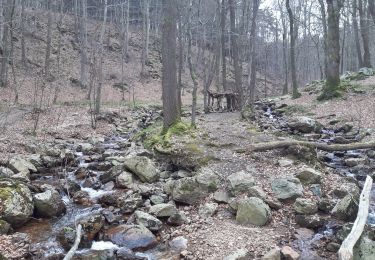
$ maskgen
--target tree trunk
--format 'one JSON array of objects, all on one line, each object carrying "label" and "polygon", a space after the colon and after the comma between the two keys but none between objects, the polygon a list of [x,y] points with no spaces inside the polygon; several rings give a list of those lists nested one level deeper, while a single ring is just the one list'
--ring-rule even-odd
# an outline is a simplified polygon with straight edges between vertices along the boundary
[{"label": "tree trunk", "polygon": [[371,64],[371,55],[369,45],[369,39],[370,35],[369,28],[369,24],[367,19],[370,18],[366,15],[369,13],[365,10],[363,3],[363,0],[358,0],[358,6],[360,18],[360,29],[362,38],[364,54],[363,52],[363,66],[366,67],[372,67]]},{"label": "tree trunk", "polygon": [[326,0],[327,4],[328,21],[327,40],[326,39],[327,45],[327,61],[328,61],[326,73],[326,83],[323,89],[323,93],[317,98],[320,100],[330,99],[339,96],[340,74],[340,33],[339,29],[340,21],[340,11],[343,3],[339,0]]},{"label": "tree trunk", "polygon": [[192,35],[191,26],[192,28],[191,21],[191,17],[192,9],[191,11],[192,5],[190,1],[189,5],[188,22],[188,61],[190,73],[191,78],[193,82],[192,101],[192,108],[191,125],[192,127],[196,127],[196,115],[197,97],[198,81],[196,75],[195,69],[192,62]]},{"label": "tree trunk", "polygon": [[52,12],[51,7],[52,9],[52,0],[48,0],[47,3],[48,12],[47,31],[46,47],[45,64],[44,71],[46,79],[47,78],[50,76],[50,61],[51,47],[52,35],[51,37],[52,29]]},{"label": "tree trunk", "polygon": [[357,4],[357,0],[353,0],[353,5],[352,18],[353,30],[356,48],[357,57],[358,59],[358,63],[359,67],[363,67],[363,62],[361,48],[359,36],[359,30],[357,18],[358,9]]},{"label": "tree trunk", "polygon": [[255,101],[256,83],[256,41],[257,37],[256,36],[257,25],[256,21],[259,7],[260,0],[253,0],[252,15],[251,23],[250,36],[250,57],[251,61],[250,63],[249,84],[249,105],[252,110]]},{"label": "tree trunk", "polygon": [[295,52],[295,43],[297,36],[297,32],[295,32],[294,27],[294,16],[292,10],[290,6],[290,1],[286,0],[286,6],[289,18],[290,30],[290,53],[291,65],[292,85],[292,89],[293,93],[292,96],[293,98],[297,98],[301,96],[302,95],[298,92],[297,77],[296,73]]},{"label": "tree trunk", "polygon": [[26,52],[25,35],[25,1],[27,0],[21,0],[21,23],[20,27],[21,31],[21,59],[23,67],[26,68]]},{"label": "tree trunk", "polygon": [[368,3],[369,7],[369,11],[372,17],[374,24],[375,22],[375,4],[373,0],[369,0]]},{"label": "tree trunk", "polygon": [[[178,59],[178,88],[177,93],[178,107],[180,108],[182,105],[181,95],[182,93],[182,76],[183,70],[184,54],[183,37],[182,18],[182,13],[180,13],[179,16],[178,25],[179,23],[178,39],[178,52],[179,50]],[[180,12],[182,12],[182,5],[180,9]]]},{"label": "tree trunk", "polygon": [[222,0],[221,5],[221,19],[220,23],[221,27],[221,38],[222,58],[222,78],[223,90],[226,91],[227,91],[227,80],[226,76],[227,72],[226,61],[226,47],[225,34],[226,14],[227,12],[226,7],[225,0]]},{"label": "tree trunk", "polygon": [[238,42],[239,35],[238,31],[236,27],[235,0],[229,0],[230,23],[231,29],[231,36],[232,52],[234,65],[235,79],[235,85],[236,91],[238,95],[238,104],[236,104],[236,108],[241,110],[243,105],[243,99],[242,78],[242,67],[240,63],[240,59],[239,54],[240,52]]},{"label": "tree trunk", "polygon": [[86,71],[87,57],[87,9],[87,0],[82,0],[81,3],[82,16],[80,19],[80,43],[81,51],[80,49],[81,54],[80,67],[80,82],[82,87],[85,88],[87,85],[87,75]]},{"label": "tree trunk", "polygon": [[163,109],[163,132],[166,132],[171,126],[180,121],[180,116],[177,99],[177,86],[176,63],[176,51],[177,25],[176,27],[177,19],[177,4],[176,0],[163,0],[163,14],[162,37],[162,87]]},{"label": "tree trunk", "polygon": [[98,77],[98,86],[96,96],[95,114],[99,114],[101,106],[101,92],[103,84],[103,62],[104,42],[104,36],[106,27],[107,13],[107,0],[104,0],[104,12],[103,21],[100,34],[99,45],[100,43],[99,50],[99,56]]},{"label": "tree trunk", "polygon": [[328,62],[326,53],[327,51],[327,41],[326,43],[327,35],[327,23],[326,10],[324,2],[324,0],[319,0],[321,17],[322,17],[323,36],[324,42],[323,47],[324,45],[324,63],[325,71],[327,70],[327,66]]}]

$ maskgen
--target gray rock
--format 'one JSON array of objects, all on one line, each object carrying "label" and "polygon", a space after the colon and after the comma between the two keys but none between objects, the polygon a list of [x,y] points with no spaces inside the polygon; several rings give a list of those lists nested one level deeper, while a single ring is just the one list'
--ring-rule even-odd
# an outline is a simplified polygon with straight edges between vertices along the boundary
[{"label": "gray rock", "polygon": [[167,195],[163,194],[155,194],[150,197],[150,201],[151,201],[153,205],[161,204],[165,202],[167,198]]},{"label": "gray rock", "polygon": [[303,133],[309,133],[313,132],[320,133],[322,129],[322,125],[320,123],[313,119],[307,117],[301,116],[300,116],[292,119],[288,124],[289,128],[292,130],[294,130]]},{"label": "gray rock", "polygon": [[187,204],[193,204],[197,202],[206,196],[207,196],[208,192],[201,189],[198,184],[195,178],[191,177],[192,178],[185,178],[172,182],[170,182],[171,194],[173,200]]},{"label": "gray rock", "polygon": [[34,206],[32,198],[32,194],[27,186],[21,183],[7,179],[0,180],[0,199],[1,203],[0,210],[0,218],[8,222],[14,227],[19,226],[27,222],[33,213]]},{"label": "gray rock", "polygon": [[294,161],[290,159],[281,159],[279,160],[278,161],[278,165],[281,167],[285,167],[292,166],[294,163]]},{"label": "gray rock", "polygon": [[371,150],[367,151],[367,156],[372,159],[375,159],[375,150]]},{"label": "gray rock", "polygon": [[35,166],[30,162],[20,157],[13,157],[9,162],[9,168],[15,172],[16,173],[24,172],[28,173],[33,172],[37,172],[37,170]]},{"label": "gray rock", "polygon": [[116,251],[117,258],[115,259],[122,260],[146,260],[146,258],[135,255],[135,253],[130,249],[126,247],[123,247]]},{"label": "gray rock", "polygon": [[151,183],[156,182],[159,178],[159,172],[152,161],[149,158],[141,156],[135,156],[133,157],[127,158],[124,163],[125,168],[139,177],[141,181]]},{"label": "gray rock", "polygon": [[79,222],[82,226],[84,232],[83,237],[83,242],[86,243],[91,244],[91,242],[96,236],[103,227],[105,223],[105,218],[98,212],[92,212],[91,214],[85,215],[78,219],[78,224]]},{"label": "gray rock", "polygon": [[321,227],[325,225],[326,219],[316,214],[314,215],[296,215],[295,218],[296,223],[302,227],[312,229],[316,229]]},{"label": "gray rock", "polygon": [[281,260],[281,253],[279,248],[276,248],[272,249],[266,254],[260,259],[262,260]]},{"label": "gray rock", "polygon": [[278,199],[283,200],[294,199],[303,195],[303,188],[301,184],[299,179],[295,178],[277,178],[279,179],[274,179],[271,184],[272,188],[273,191]]},{"label": "gray rock", "polygon": [[282,254],[285,260],[298,260],[300,258],[300,254],[290,247],[288,246],[283,246],[281,250],[281,254]]},{"label": "gray rock", "polygon": [[249,251],[243,248],[244,249],[239,249],[233,252],[229,255],[223,258],[225,259],[222,260],[244,260],[251,259]]},{"label": "gray rock", "polygon": [[230,190],[232,194],[237,195],[243,192],[247,192],[249,188],[253,187],[255,185],[255,181],[253,177],[245,171],[241,171],[236,173],[231,174],[228,178],[229,186],[229,190]]},{"label": "gray rock", "polygon": [[354,248],[353,253],[353,260],[371,260],[375,259],[375,241],[372,240],[366,236],[362,236],[359,241]]},{"label": "gray rock", "polygon": [[366,164],[367,162],[367,158],[348,158],[344,160],[345,164],[346,165],[350,167],[354,167],[360,165]]},{"label": "gray rock", "polygon": [[216,191],[214,194],[214,198],[213,196],[214,201],[215,201],[219,203],[229,203],[230,197],[228,193],[229,192],[223,191]]},{"label": "gray rock", "polygon": [[268,205],[258,198],[252,197],[250,198],[246,198],[239,200],[237,208],[237,212],[236,219],[238,223],[245,225],[250,224],[258,226],[262,226],[266,224],[270,219],[271,215],[271,211]]},{"label": "gray rock", "polygon": [[321,182],[322,174],[318,171],[312,168],[305,168],[300,172],[295,174],[295,177],[299,179],[304,185],[314,184],[318,184]]},{"label": "gray rock", "polygon": [[333,209],[335,205],[334,201],[332,201],[332,199],[327,198],[323,198],[318,201],[318,209],[323,212],[326,213],[330,213],[332,209]]},{"label": "gray rock", "polygon": [[334,189],[333,194],[339,198],[343,198],[348,195],[351,195],[356,198],[359,197],[360,191],[359,187],[354,183],[345,183],[341,185],[341,186]]},{"label": "gray rock", "polygon": [[266,194],[261,187],[257,186],[253,186],[248,189],[247,194],[250,197],[255,197],[259,198],[263,200],[265,200],[267,196]]},{"label": "gray rock", "polygon": [[7,222],[3,220],[0,219],[0,235],[6,235],[11,229],[11,225]]},{"label": "gray rock", "polygon": [[133,176],[132,174],[127,172],[124,172],[117,176],[116,181],[116,186],[119,188],[131,188],[132,185],[134,181],[133,180]]},{"label": "gray rock", "polygon": [[294,204],[294,209],[298,214],[302,214],[309,215],[314,214],[318,211],[318,207],[317,203],[309,199],[297,198]]},{"label": "gray rock", "polygon": [[211,217],[216,213],[218,205],[217,203],[207,203],[205,204],[200,206],[199,209],[199,215],[203,217]]},{"label": "gray rock", "polygon": [[184,214],[180,212],[177,212],[168,218],[167,223],[170,225],[174,226],[178,226],[182,225],[189,222],[188,221],[188,220]]},{"label": "gray rock", "polygon": [[169,217],[173,215],[177,212],[177,208],[174,205],[170,204],[164,203],[163,204],[159,204],[155,205],[150,208],[149,213],[156,216],[157,217]]},{"label": "gray rock", "polygon": [[374,69],[372,68],[362,67],[364,68],[360,68],[358,72],[358,73],[362,74],[366,76],[373,76],[374,74]]},{"label": "gray rock", "polygon": [[181,236],[179,236],[170,241],[169,244],[169,245],[173,252],[174,251],[179,253],[187,249],[188,244],[188,240],[185,238]]},{"label": "gray rock", "polygon": [[142,250],[149,249],[153,247],[157,244],[157,240],[151,231],[150,231],[145,227],[141,225],[118,225],[120,226],[112,227],[105,231],[104,237],[109,240],[113,243],[121,247],[126,247],[132,250]]},{"label": "gray rock", "polygon": [[139,225],[142,225],[149,229],[153,231],[157,231],[160,230],[163,224],[160,220],[147,213],[140,211],[135,211],[134,215],[135,219],[135,223]]},{"label": "gray rock", "polygon": [[0,167],[0,178],[10,178],[15,174],[11,169],[4,167]]},{"label": "gray rock", "polygon": [[220,180],[218,175],[212,170],[210,168],[204,167],[199,170],[195,177],[196,181],[201,189],[206,192],[213,192],[217,190],[220,183]]},{"label": "gray rock", "polygon": [[59,194],[57,191],[52,189],[53,190],[46,190],[46,191],[42,193],[38,193],[33,196],[35,211],[36,215],[42,217],[51,218],[56,216],[60,216],[62,214],[66,212],[66,207]]},{"label": "gray rock", "polygon": [[[129,192],[123,195],[118,198],[116,203],[123,213],[131,213],[135,211],[138,208],[142,206],[143,202],[142,196],[138,193],[135,193]],[[112,195],[111,193],[110,196]]]},{"label": "gray rock", "polygon": [[354,221],[356,217],[358,209],[358,202],[353,196],[349,195],[347,195],[336,204],[331,213],[337,218],[341,220],[348,221]]}]

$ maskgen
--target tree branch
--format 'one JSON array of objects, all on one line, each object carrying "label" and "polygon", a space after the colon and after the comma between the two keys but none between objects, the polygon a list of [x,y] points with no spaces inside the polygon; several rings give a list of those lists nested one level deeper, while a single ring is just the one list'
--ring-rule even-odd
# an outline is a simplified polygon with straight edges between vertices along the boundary
[{"label": "tree branch", "polygon": [[75,241],[72,247],[66,255],[63,260],[71,260],[76,252],[80,243],[82,235],[82,226],[80,223],[77,228]]}]

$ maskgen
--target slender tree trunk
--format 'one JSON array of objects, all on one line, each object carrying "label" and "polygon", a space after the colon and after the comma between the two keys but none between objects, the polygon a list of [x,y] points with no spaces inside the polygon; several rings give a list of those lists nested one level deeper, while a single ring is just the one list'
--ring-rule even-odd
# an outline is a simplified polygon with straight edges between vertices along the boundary
[{"label": "slender tree trunk", "polygon": [[360,19],[360,29],[362,38],[364,54],[363,52],[363,66],[366,67],[372,67],[371,64],[371,55],[369,45],[369,39],[370,35],[369,28],[369,24],[367,19],[369,18],[367,14],[368,13],[365,9],[363,4],[363,0],[358,0],[358,4]]},{"label": "slender tree trunk", "polygon": [[183,37],[182,18],[182,8],[181,6],[180,11],[178,23],[179,27],[178,36],[178,48],[179,53],[178,58],[178,86],[177,95],[178,103],[178,107],[181,107],[182,105],[181,94],[182,96],[182,78],[183,68],[184,54]]},{"label": "slender tree trunk", "polygon": [[326,10],[324,0],[319,0],[320,7],[320,11],[322,19],[323,35],[324,42],[323,46],[324,48],[324,63],[325,71],[327,68],[327,62],[328,64],[326,52],[327,48],[327,42],[326,44],[327,34],[327,25]]},{"label": "slender tree trunk", "polygon": [[368,3],[369,7],[369,11],[372,17],[374,24],[375,22],[375,4],[373,0],[369,0]]},{"label": "slender tree trunk", "polygon": [[292,96],[293,98],[297,98],[301,96],[301,95],[298,91],[297,79],[296,70],[295,46],[295,42],[297,37],[297,34],[294,29],[294,16],[292,10],[290,6],[290,1],[286,0],[286,6],[289,18],[290,32],[290,54],[291,64],[292,84],[292,88],[293,92]]},{"label": "slender tree trunk", "polygon": [[177,85],[176,56],[177,20],[177,4],[176,0],[163,0],[163,14],[162,37],[162,87],[163,109],[163,132],[165,132],[176,123],[180,121],[180,111],[177,100]]},{"label": "slender tree trunk", "polygon": [[44,70],[45,76],[47,79],[50,75],[50,61],[51,47],[52,35],[51,37],[52,29],[52,9],[51,11],[52,5],[52,0],[48,0],[47,3],[48,12],[47,31],[46,48],[45,61],[45,65]]},{"label": "slender tree trunk", "polygon": [[148,61],[149,57],[149,31],[150,27],[149,10],[149,0],[143,0],[143,39],[142,58],[142,68],[141,75],[145,77],[146,73],[145,66]]},{"label": "slender tree trunk", "polygon": [[3,53],[1,69],[0,74],[0,83],[2,87],[6,86],[7,82],[8,66],[10,55],[10,48],[9,29],[9,22],[11,18],[11,11],[13,3],[13,0],[7,0],[5,4],[7,5],[3,7],[4,26],[3,37]]},{"label": "slender tree trunk", "polygon": [[21,59],[23,67],[26,68],[26,52],[25,35],[25,1],[27,0],[21,0],[21,26],[20,24],[21,30]]},{"label": "slender tree trunk", "polygon": [[359,30],[357,16],[358,13],[357,0],[353,0],[352,22],[353,26],[353,30],[356,48],[357,57],[358,59],[358,63],[359,67],[363,67],[363,62],[361,48],[359,36]]},{"label": "slender tree trunk", "polygon": [[220,25],[221,23],[221,38],[222,58],[222,82],[224,91],[227,91],[227,77],[226,56],[226,47],[225,34],[226,14],[227,12],[226,7],[225,0],[222,0],[221,5],[221,20]]},{"label": "slender tree trunk", "polygon": [[98,86],[96,95],[96,99],[95,114],[99,114],[101,106],[101,94],[103,83],[103,62],[104,42],[104,36],[106,27],[107,13],[107,0],[104,0],[104,12],[103,21],[100,34],[99,45],[100,43],[99,50],[99,56],[98,77]]},{"label": "slender tree trunk", "polygon": [[251,61],[249,77],[249,104],[252,110],[255,101],[256,83],[256,44],[257,46],[256,39],[257,39],[256,35],[257,25],[256,21],[259,7],[260,0],[253,0],[252,15],[251,23],[250,36],[251,40],[250,45],[250,53]]},{"label": "slender tree trunk", "polygon": [[80,65],[80,82],[82,87],[86,89],[87,83],[87,75],[86,71],[87,59],[87,0],[82,0],[81,2],[82,16],[80,19],[80,45],[81,49],[80,52],[81,56]]},{"label": "slender tree trunk", "polygon": [[240,59],[239,54],[240,52],[238,43],[239,35],[236,25],[235,0],[229,0],[230,20],[231,32],[231,36],[232,52],[234,65],[235,77],[235,85],[236,91],[238,95],[238,101],[237,108],[241,110],[243,105],[243,99],[242,78],[242,67],[240,63]]},{"label": "slender tree trunk", "polygon": [[190,73],[191,78],[193,82],[192,101],[192,110],[191,125],[192,127],[196,127],[196,116],[197,96],[198,82],[196,74],[195,69],[192,62],[192,35],[191,26],[192,28],[191,21],[191,17],[192,12],[191,7],[192,9],[192,5],[191,0],[189,4],[188,23],[188,61]]},{"label": "slender tree trunk", "polygon": [[[61,60],[61,56],[62,38],[62,34],[60,30],[58,30],[59,32],[58,37],[58,41],[57,60],[57,73],[58,77],[60,74]],[[60,10],[59,19],[57,27],[60,29],[62,25],[63,19],[63,1],[65,0],[60,0],[60,5],[59,3]],[[55,104],[57,103],[58,95],[60,92],[60,85],[56,83],[55,88],[54,96],[53,100],[53,104]]]}]

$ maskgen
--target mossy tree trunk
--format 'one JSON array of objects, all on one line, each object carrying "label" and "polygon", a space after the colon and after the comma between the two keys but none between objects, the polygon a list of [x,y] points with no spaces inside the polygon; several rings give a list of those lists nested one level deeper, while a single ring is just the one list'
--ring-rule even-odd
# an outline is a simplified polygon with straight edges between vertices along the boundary
[{"label": "mossy tree trunk", "polygon": [[326,79],[326,83],[323,89],[323,93],[317,98],[321,100],[331,99],[335,97],[339,96],[340,74],[340,33],[339,29],[340,19],[340,11],[342,7],[343,3],[341,0],[326,0],[327,4],[328,21],[327,22],[327,37],[326,41],[327,47],[326,53],[327,57]]},{"label": "mossy tree trunk", "polygon": [[176,56],[176,51],[177,45],[176,41],[177,37],[177,4],[176,0],[163,0],[163,13],[162,36],[162,88],[163,110],[163,132],[165,132],[176,123],[180,121],[180,110],[178,106],[177,93],[177,79]]}]

